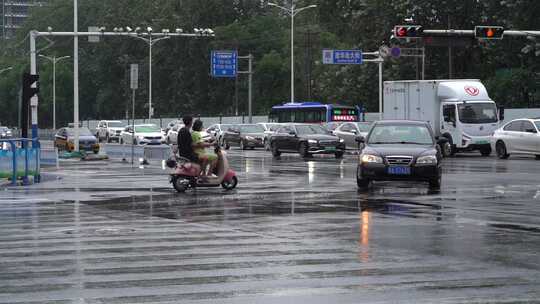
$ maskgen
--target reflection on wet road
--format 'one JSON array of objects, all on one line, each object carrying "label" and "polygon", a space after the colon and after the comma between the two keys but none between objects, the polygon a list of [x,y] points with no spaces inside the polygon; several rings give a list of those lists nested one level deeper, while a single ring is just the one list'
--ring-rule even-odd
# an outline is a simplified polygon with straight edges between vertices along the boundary
[{"label": "reflection on wet road", "polygon": [[540,297],[540,259],[537,254],[540,248],[540,162],[527,158],[502,161],[471,156],[445,159],[442,191],[430,192],[424,184],[379,183],[367,193],[357,193],[354,177],[356,160],[351,155],[342,160],[318,157],[305,161],[292,154],[277,160],[264,151],[234,151],[230,153],[232,166],[239,171],[240,182],[238,190],[226,193],[220,189],[203,189],[177,195],[157,166],[141,170],[114,163],[71,164],[44,183],[26,190],[10,189],[0,192],[0,303],[373,303],[477,303],[537,301]]}]

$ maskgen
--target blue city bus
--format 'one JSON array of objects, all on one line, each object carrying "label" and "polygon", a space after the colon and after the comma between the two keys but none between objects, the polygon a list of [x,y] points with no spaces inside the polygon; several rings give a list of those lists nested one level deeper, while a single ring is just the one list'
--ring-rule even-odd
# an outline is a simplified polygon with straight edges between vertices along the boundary
[{"label": "blue city bus", "polygon": [[303,102],[301,103],[285,103],[285,104],[272,107],[269,117],[269,122],[286,123],[290,122],[297,123],[317,123],[340,122],[357,122],[361,121],[362,115],[360,106],[347,106],[328,104],[324,104],[317,102]]}]

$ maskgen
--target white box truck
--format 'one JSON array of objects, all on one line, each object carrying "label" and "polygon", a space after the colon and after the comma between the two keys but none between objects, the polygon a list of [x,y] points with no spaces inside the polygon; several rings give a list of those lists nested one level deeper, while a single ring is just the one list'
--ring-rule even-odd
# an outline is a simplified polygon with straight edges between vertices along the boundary
[{"label": "white box truck", "polygon": [[488,95],[486,88],[479,80],[424,80],[402,81],[385,81],[384,86],[384,93],[383,116],[384,120],[418,120],[430,122],[436,136],[447,138],[449,143],[443,151],[445,155],[451,155],[457,152],[478,150],[483,155],[488,157],[491,153],[490,138],[499,125],[499,121],[503,119],[504,110],[498,111],[496,104]]}]

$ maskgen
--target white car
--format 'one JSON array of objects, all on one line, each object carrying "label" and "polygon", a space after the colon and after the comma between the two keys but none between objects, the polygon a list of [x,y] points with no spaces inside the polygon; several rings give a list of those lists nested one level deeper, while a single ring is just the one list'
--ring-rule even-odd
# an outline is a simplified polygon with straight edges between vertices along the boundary
[{"label": "white car", "polygon": [[368,132],[371,128],[372,124],[371,122],[348,122],[340,125],[333,131],[333,134],[344,140],[346,144],[346,148],[353,149],[358,149],[358,144],[355,139],[359,136],[367,137]]},{"label": "white car", "polygon": [[142,124],[140,125],[135,125],[133,130],[131,125],[125,127],[121,134],[120,143],[123,144],[130,144],[132,143],[136,145],[159,145],[165,142],[165,137],[161,129],[157,126],[153,124]]},{"label": "white car", "polygon": [[223,136],[224,132],[228,130],[228,128],[232,126],[232,124],[215,124],[210,126],[209,126],[206,130],[212,138],[216,140],[219,144],[223,146]]},{"label": "white car", "polygon": [[493,135],[492,142],[498,157],[501,159],[507,159],[512,154],[534,155],[538,161],[540,158],[540,118],[536,119],[517,119],[510,122],[495,131]]},{"label": "white car", "polygon": [[281,123],[258,123],[258,125],[261,125],[264,129],[264,136],[263,140],[264,146],[266,151],[270,151],[270,137],[274,134],[275,134],[278,129],[284,124]]},{"label": "white car", "polygon": [[125,129],[125,125],[122,121],[112,120],[103,120],[98,123],[96,130],[96,138],[100,141],[105,140],[109,143],[113,141],[120,141],[120,136],[121,132]]},{"label": "white car", "polygon": [[166,143],[170,145],[175,144],[177,144],[177,139],[178,133],[184,126],[184,124],[178,123],[169,128],[166,134]]}]

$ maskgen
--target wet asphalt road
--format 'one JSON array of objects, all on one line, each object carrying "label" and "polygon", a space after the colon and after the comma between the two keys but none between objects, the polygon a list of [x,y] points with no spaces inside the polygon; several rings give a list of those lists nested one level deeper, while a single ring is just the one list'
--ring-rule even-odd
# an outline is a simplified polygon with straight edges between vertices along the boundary
[{"label": "wet asphalt road", "polygon": [[218,189],[201,189],[180,195],[175,193],[158,166],[141,169],[114,162],[63,163],[61,171],[49,170],[44,183],[27,188],[0,188],[0,303],[495,303],[540,303],[540,162],[530,158],[512,158],[506,161],[470,155],[445,160],[442,191],[430,192],[424,184],[380,183],[366,193],[357,192],[354,178],[356,158],[348,155],[344,160],[320,157],[305,161],[292,154],[275,161],[267,152],[232,150],[230,154],[232,166],[240,173],[239,189],[229,192]]}]

